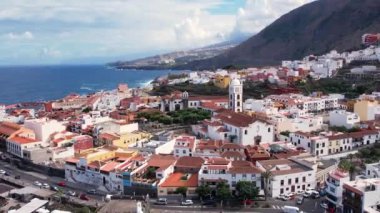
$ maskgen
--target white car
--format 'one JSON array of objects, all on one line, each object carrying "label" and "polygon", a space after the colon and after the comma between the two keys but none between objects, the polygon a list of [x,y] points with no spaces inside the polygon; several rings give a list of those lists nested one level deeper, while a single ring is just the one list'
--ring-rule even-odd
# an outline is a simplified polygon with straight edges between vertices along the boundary
[{"label": "white car", "polygon": [[186,206],[193,205],[193,201],[191,200],[184,200],[186,201],[182,201],[181,205]]},{"label": "white car", "polygon": [[297,190],[297,195],[303,195],[305,191],[301,190],[299,190],[298,192]]},{"label": "white car", "polygon": [[4,175],[5,173],[6,175],[6,171],[2,170],[0,170],[0,174]]},{"label": "white car", "polygon": [[289,197],[291,197],[295,195],[295,193],[291,192],[286,195]]},{"label": "white car", "polygon": [[35,181],[34,184],[36,186],[41,187],[42,185],[39,181]]},{"label": "white car", "polygon": [[304,191],[303,197],[308,198],[311,196],[311,192],[307,191],[305,193]]},{"label": "white car", "polygon": [[50,185],[46,183],[42,184],[42,187],[46,189],[49,189],[50,187]]}]

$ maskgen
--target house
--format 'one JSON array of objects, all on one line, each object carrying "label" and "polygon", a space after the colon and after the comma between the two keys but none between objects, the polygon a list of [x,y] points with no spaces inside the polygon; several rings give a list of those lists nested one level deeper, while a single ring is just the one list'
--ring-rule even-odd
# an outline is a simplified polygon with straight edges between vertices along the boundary
[{"label": "house", "polygon": [[258,144],[261,142],[270,142],[274,141],[274,126],[265,120],[251,116],[241,113],[233,112],[229,110],[218,110],[215,114],[210,120],[205,120],[202,124],[194,125],[193,124],[192,129],[194,134],[205,138],[209,138],[215,140],[225,140],[243,145],[251,145]]},{"label": "house", "polygon": [[194,153],[196,145],[196,138],[193,136],[180,136],[175,140],[174,149],[174,156],[178,157],[185,156],[190,156],[190,157],[194,155]]},{"label": "house", "polygon": [[365,163],[366,173],[365,171],[365,176],[369,178],[380,178],[380,162],[376,162],[378,163],[366,164]]},{"label": "house", "polygon": [[364,100],[358,100],[354,105],[354,112],[360,117],[361,121],[364,121],[375,120],[376,116],[379,116],[380,114],[380,105],[378,101],[376,100],[368,100],[362,99]]},{"label": "house", "polygon": [[371,179],[361,179],[343,183],[343,193],[342,195],[343,199],[342,204],[343,202],[343,212],[377,212],[380,210],[378,206],[379,205],[380,189],[380,178],[373,178]]},{"label": "house", "polygon": [[272,178],[269,182],[269,186],[268,189],[269,193],[272,197],[276,197],[282,194],[295,193],[302,190],[304,191],[308,188],[315,188],[316,184],[316,176],[317,164],[306,160],[294,158],[287,159],[265,160],[256,162],[256,166],[263,171],[267,171],[272,173]]},{"label": "house", "polygon": [[66,130],[66,126],[65,126],[60,122],[56,120],[50,120],[47,118],[42,118],[38,119],[25,120],[24,124],[25,127],[34,131],[36,135],[36,139],[43,142],[48,142],[51,135],[56,132],[60,132]]},{"label": "house", "polygon": [[342,201],[343,184],[350,181],[350,178],[349,173],[340,169],[336,169],[336,170],[330,172],[328,177],[326,181],[326,190],[327,194],[326,199],[330,204],[331,205],[337,208],[342,206]]},{"label": "house", "polygon": [[198,172],[203,164],[204,163],[204,159],[200,157],[193,157],[187,156],[183,156],[178,158],[174,167],[174,171],[176,172],[189,173],[198,173]]},{"label": "house", "polygon": [[329,112],[329,122],[330,126],[343,126],[347,128],[348,129],[352,128],[358,125],[360,121],[358,114],[350,112],[348,112],[344,110],[335,110]]},{"label": "house", "polygon": [[22,158],[26,157],[27,158],[29,156],[24,156],[28,154],[24,152],[25,149],[35,147],[39,147],[43,144],[42,143],[41,141],[37,141],[35,138],[31,137],[23,137],[19,135],[18,135],[8,138],[7,143],[7,152],[18,157]]},{"label": "house", "polygon": [[197,197],[196,189],[198,186],[198,173],[189,173],[175,172],[167,176],[165,181],[158,185],[157,193],[159,197],[162,196],[167,196],[174,195],[176,194],[176,190],[181,187],[185,187],[186,189],[186,197]]},{"label": "house", "polygon": [[249,145],[245,147],[245,153],[247,157],[247,160],[255,164],[257,162],[255,161],[265,160],[269,160],[271,157],[270,153],[263,148],[263,147],[255,145],[256,146],[253,146]]},{"label": "house", "polygon": [[308,133],[297,131],[299,132],[289,133],[290,141],[294,146],[298,147],[302,147],[302,149],[306,150],[313,155],[317,156],[321,156],[329,154],[328,149],[328,138],[321,136],[314,135],[310,133]]},{"label": "house", "polygon": [[232,191],[235,191],[236,184],[240,181],[250,181],[254,183],[257,187],[261,189],[261,171],[250,162],[237,160],[235,161],[230,161],[223,158],[212,158],[205,161],[201,168],[199,172],[199,184],[206,184],[211,187],[215,187],[220,182],[226,182],[230,186]]},{"label": "house", "polygon": [[35,133],[30,129],[24,127],[15,123],[4,121],[2,122],[0,122],[0,143],[1,147],[6,147],[6,143],[7,139],[15,136],[18,135],[22,137],[31,138],[35,139]]}]

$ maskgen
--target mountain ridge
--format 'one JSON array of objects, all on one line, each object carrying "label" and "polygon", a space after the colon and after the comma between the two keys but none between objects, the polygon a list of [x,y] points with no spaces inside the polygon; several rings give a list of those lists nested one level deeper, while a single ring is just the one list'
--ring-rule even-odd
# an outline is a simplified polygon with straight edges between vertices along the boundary
[{"label": "mountain ridge", "polygon": [[342,51],[359,48],[361,36],[366,33],[373,33],[380,32],[380,1],[376,0],[319,0],[304,5],[282,16],[257,34],[233,48],[215,57],[209,59],[194,61],[187,64],[174,67],[177,69],[191,69],[196,70],[215,68],[221,68],[228,65],[247,66],[256,66],[279,65],[282,60],[290,60],[301,59],[305,56],[313,54],[322,54],[334,49]]}]

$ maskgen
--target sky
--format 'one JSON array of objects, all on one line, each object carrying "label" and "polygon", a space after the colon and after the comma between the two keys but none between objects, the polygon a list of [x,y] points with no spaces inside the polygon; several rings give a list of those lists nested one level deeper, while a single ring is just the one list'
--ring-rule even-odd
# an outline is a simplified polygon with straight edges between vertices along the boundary
[{"label": "sky", "polygon": [[128,60],[141,57],[178,50],[190,49],[253,35],[282,15],[313,0],[32,0],[0,0],[0,65],[60,64],[93,63],[104,63],[119,60]]}]

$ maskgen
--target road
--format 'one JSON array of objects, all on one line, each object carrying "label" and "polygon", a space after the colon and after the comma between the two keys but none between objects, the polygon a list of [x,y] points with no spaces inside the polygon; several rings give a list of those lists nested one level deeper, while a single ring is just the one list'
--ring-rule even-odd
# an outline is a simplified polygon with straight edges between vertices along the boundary
[{"label": "road", "polygon": [[[63,178],[46,176],[46,175],[30,171],[25,171],[18,168],[4,161],[0,161],[0,168],[10,173],[11,175],[6,177],[14,180],[14,177],[18,175],[20,176],[20,180],[15,180],[20,182],[24,186],[30,185],[35,186],[32,184],[36,181],[43,183],[47,183],[50,185],[58,185],[56,184],[62,181],[66,181]],[[220,208],[212,208],[202,207],[196,203],[192,206],[186,207],[180,205],[179,201],[172,202],[168,205],[164,206],[158,206],[153,204],[154,200],[152,200],[151,206],[152,212],[220,212]],[[262,212],[266,213],[275,212],[282,212],[283,207],[287,205],[290,206],[297,206],[294,200],[287,201],[283,201],[271,199],[266,202],[260,202],[261,206],[264,203],[268,203],[272,206],[269,208],[244,208],[227,210],[223,210],[223,212]],[[308,213],[324,213],[324,210],[320,206],[320,202],[323,198],[313,200],[315,199],[305,199],[302,205],[298,206],[303,212]],[[86,193],[88,189],[92,189],[96,187],[85,184],[65,182],[67,187],[63,187],[64,191],[75,191],[78,195],[82,193]],[[85,204],[96,205],[104,205],[104,193],[102,194],[92,195],[88,195],[91,201],[83,201],[78,198],[74,198],[77,202]],[[129,202],[126,200],[120,200],[120,202]]]},{"label": "road", "polygon": [[[20,169],[13,165],[11,165],[7,162],[0,160],[0,168],[11,174],[8,176],[1,175],[0,178],[9,179],[13,182],[17,183],[24,186],[31,186],[38,187],[33,185],[35,181],[42,183],[46,183],[52,186],[56,186],[60,182],[64,181],[67,185],[64,187],[60,187],[64,192],[71,191],[76,192],[76,197],[71,197],[76,201],[82,203],[86,202],[77,198],[80,194],[84,193],[86,194],[87,190],[95,188],[86,184],[73,183],[67,182],[62,178],[51,176],[49,176],[35,172],[31,171],[25,171]],[[90,198],[90,202],[87,202],[91,205],[96,205],[96,203],[101,204],[104,199],[104,193],[94,195],[88,195],[86,196]],[[20,176],[19,180],[14,179],[15,176]]]}]

